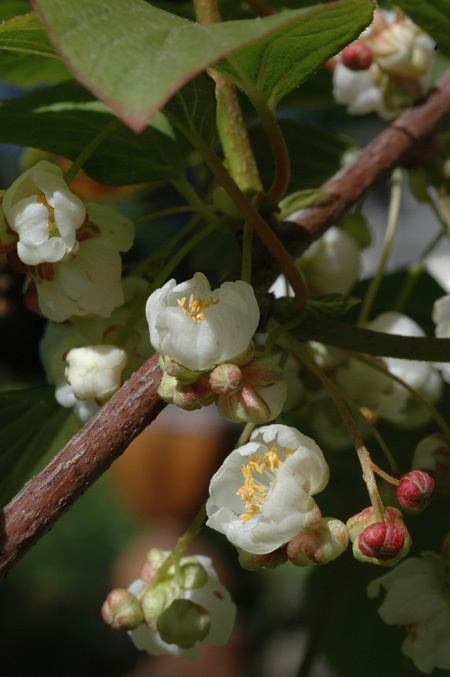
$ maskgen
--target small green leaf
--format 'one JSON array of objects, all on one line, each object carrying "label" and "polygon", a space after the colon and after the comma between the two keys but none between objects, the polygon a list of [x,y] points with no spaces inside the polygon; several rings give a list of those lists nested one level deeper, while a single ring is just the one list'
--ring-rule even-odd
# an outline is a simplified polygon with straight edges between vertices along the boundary
[{"label": "small green leaf", "polygon": [[450,50],[450,6],[448,0],[396,0],[395,4],[399,6],[408,16],[436,41],[439,49]]},{"label": "small green leaf", "polygon": [[[65,0],[32,0],[32,4],[37,10],[60,56],[79,81],[109,106],[135,131],[142,131],[146,124],[177,90],[196,75],[234,51],[264,37],[283,26],[293,24],[304,14],[304,10],[285,12],[261,19],[230,21],[212,25],[200,25],[154,7],[140,0]],[[355,10],[356,19],[350,14],[350,21],[360,26],[360,7],[364,6],[367,18],[373,5],[365,0],[351,0],[344,3],[347,12]],[[358,28],[347,32],[349,38],[357,36]]]},{"label": "small green leaf", "polygon": [[360,299],[343,295],[339,293],[329,293],[327,294],[321,294],[308,297],[307,303],[307,307],[310,312],[324,316],[333,317],[337,317],[343,314],[356,305],[360,304]]},{"label": "small green leaf", "polygon": [[[29,146],[61,155],[74,160],[80,152],[114,117],[110,110],[76,82],[66,83],[19,98],[0,103],[0,142]],[[122,185],[182,178],[184,174],[182,163],[175,141],[173,130],[164,116],[160,113],[139,137],[124,126],[109,136],[88,160],[84,168],[93,179],[108,185]]]},{"label": "small green leaf", "polygon": [[53,387],[41,387],[22,390],[0,392],[0,506],[4,506],[20,489],[51,443],[69,414],[71,410],[61,408],[55,400]]},{"label": "small green leaf", "polygon": [[287,196],[280,202],[279,206],[281,211],[280,217],[281,221],[294,212],[301,209],[320,207],[329,204],[335,197],[321,190],[305,189],[306,190],[297,191]]},{"label": "small green leaf", "polygon": [[279,101],[291,91],[318,70],[326,61],[359,36],[363,29],[372,21],[374,5],[366,0],[347,0],[342,2],[326,5],[307,11],[293,23],[279,28],[268,36],[235,52],[229,62],[222,61],[214,66],[246,92],[248,80],[265,97],[270,108],[275,109]]}]

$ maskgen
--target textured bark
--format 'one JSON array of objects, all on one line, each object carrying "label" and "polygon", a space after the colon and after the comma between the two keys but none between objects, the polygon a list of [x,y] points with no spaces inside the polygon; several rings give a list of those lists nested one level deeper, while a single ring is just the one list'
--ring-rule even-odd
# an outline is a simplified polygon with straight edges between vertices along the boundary
[{"label": "textured bark", "polygon": [[[51,527],[70,506],[111,464],[160,412],[164,405],[156,393],[162,375],[155,355],[129,379],[116,394],[39,474],[35,476],[3,510],[0,537],[0,576],[5,576],[10,569]],[[450,112],[450,70],[438,82],[424,102],[403,114],[363,150],[352,163],[339,172],[323,185],[322,190],[330,196],[325,206],[300,211],[290,217],[292,224],[282,235],[292,255],[299,255],[309,244],[320,236],[355,204],[360,197],[387,177],[395,166],[407,164],[416,155],[425,149],[435,128]],[[266,283],[277,274],[267,253],[261,249],[255,257],[255,283]]]}]

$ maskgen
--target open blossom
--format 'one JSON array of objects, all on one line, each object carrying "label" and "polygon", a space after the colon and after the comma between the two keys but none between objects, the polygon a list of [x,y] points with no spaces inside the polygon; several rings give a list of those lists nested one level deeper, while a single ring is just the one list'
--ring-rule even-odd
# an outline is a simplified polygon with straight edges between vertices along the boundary
[{"label": "open blossom", "polygon": [[388,573],[370,583],[367,590],[369,597],[377,597],[383,587],[387,593],[385,599],[379,609],[379,615],[386,624],[395,626],[404,625],[408,634],[401,647],[403,653],[412,659],[417,669],[429,675],[435,668],[450,670],[450,589],[443,560],[440,556],[432,552],[423,552],[420,557],[408,558]]},{"label": "open blossom", "polygon": [[46,262],[54,263],[60,261],[73,250],[76,244],[76,232],[86,219],[86,210],[81,200],[71,192],[63,178],[62,171],[52,163],[41,161],[25,172],[6,190],[3,201],[3,210],[9,227],[18,235],[17,252],[19,259],[27,265],[36,265]]},{"label": "open blossom", "polygon": [[119,252],[130,249],[134,236],[134,227],[132,222],[115,210],[108,207],[92,204],[86,205],[87,221],[77,232],[77,246],[68,258],[53,264],[47,263],[27,268],[28,275],[25,302],[30,309],[39,311],[46,317],[55,322],[61,322],[73,316],[98,315],[102,317],[108,317],[114,309],[124,302],[121,284],[122,264]]},{"label": "open blossom", "polygon": [[[374,416],[411,428],[419,426],[426,422],[429,417],[428,411],[401,385],[385,374],[379,372],[355,359],[350,358],[339,368],[336,378],[338,384],[349,397],[359,406],[367,407]],[[388,357],[383,357],[382,362],[389,372],[403,381],[434,403],[440,396],[442,389],[441,378],[432,363]],[[421,328],[411,319],[399,313],[393,312],[385,312],[368,325],[368,329],[397,335],[423,337],[425,335]]]},{"label": "open blossom", "polygon": [[323,490],[328,481],[329,469],[320,449],[313,440],[291,427],[273,424],[255,430],[247,444],[233,451],[213,477],[210,484],[210,498],[207,503],[208,525],[225,535],[231,543],[249,553],[258,555],[272,552],[296,536],[305,526],[310,527],[315,519],[320,520],[321,516],[312,496]]},{"label": "open blossom", "polygon": [[[146,285],[143,280],[136,278],[126,278],[123,282],[125,304],[115,310],[109,318],[77,318],[75,322],[59,323],[48,322],[39,347],[41,360],[49,383],[55,385],[55,397],[61,406],[74,409],[75,414],[79,420],[85,422],[98,410],[102,400],[107,399],[122,382],[141,366],[151,353],[146,324],[143,317],[129,332],[123,347],[109,345],[119,331],[126,327],[133,312],[136,297],[142,293]],[[81,357],[82,353],[73,351],[89,347],[87,355],[89,367],[83,358],[81,367],[84,371],[88,366],[89,376],[84,376],[75,360],[71,367],[66,360],[69,355]],[[98,354],[106,349],[106,355]]]},{"label": "open blossom", "polygon": [[373,22],[369,28],[339,56],[335,58],[333,76],[333,94],[337,102],[346,105],[349,113],[357,115],[375,112],[383,119],[390,120],[396,117],[425,92],[429,84],[429,72],[434,52],[434,41],[416,25],[399,11],[376,10]]},{"label": "open blossom", "polygon": [[[203,576],[196,576],[192,582],[181,580],[180,586],[170,571],[162,583],[149,593],[148,598],[141,594],[147,585],[146,581],[137,578],[127,590],[139,598],[144,612],[145,621],[129,632],[132,640],[136,647],[153,655],[166,654],[183,657],[196,662],[200,652],[201,644],[222,646],[228,642],[234,625],[236,609],[227,590],[220,582],[210,558],[196,554],[195,561]],[[187,560],[194,560],[194,558],[182,558],[181,565]]]},{"label": "open blossom", "polygon": [[173,278],[149,297],[146,308],[146,315],[150,331],[150,340],[155,350],[165,357],[170,358],[189,370],[196,371],[204,371],[212,369],[219,363],[229,361],[246,351],[259,322],[259,309],[252,287],[243,281],[223,283],[219,289],[212,290],[206,277],[201,273],[196,273],[193,278],[178,285]]}]

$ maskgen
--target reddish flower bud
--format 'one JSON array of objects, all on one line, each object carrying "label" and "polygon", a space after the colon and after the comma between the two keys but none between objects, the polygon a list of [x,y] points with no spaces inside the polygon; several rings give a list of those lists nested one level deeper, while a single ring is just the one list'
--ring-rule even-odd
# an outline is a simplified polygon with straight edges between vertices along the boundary
[{"label": "reddish flower bud", "polygon": [[372,51],[368,45],[359,41],[355,41],[342,50],[341,55],[341,59],[344,66],[354,71],[367,70],[372,63],[373,59]]},{"label": "reddish flower bud", "polygon": [[421,470],[413,470],[402,477],[397,488],[397,498],[401,507],[405,509],[419,511],[423,509],[429,504],[432,491],[434,487],[434,480],[429,474]]},{"label": "reddish flower bud", "polygon": [[358,545],[361,553],[367,557],[374,558],[383,561],[393,559],[399,554],[403,547],[405,542],[405,535],[400,529],[392,525],[389,525],[384,522],[378,522],[367,527],[360,533],[358,540]]},{"label": "reddish flower bud", "polygon": [[227,396],[236,392],[242,388],[243,382],[243,371],[237,366],[230,363],[225,363],[217,366],[211,373],[209,379],[211,388],[217,395]]},{"label": "reddish flower bud", "polygon": [[138,599],[128,590],[118,588],[110,592],[102,607],[101,611],[104,621],[110,625],[113,629],[131,630],[135,628],[143,622],[143,614]]}]

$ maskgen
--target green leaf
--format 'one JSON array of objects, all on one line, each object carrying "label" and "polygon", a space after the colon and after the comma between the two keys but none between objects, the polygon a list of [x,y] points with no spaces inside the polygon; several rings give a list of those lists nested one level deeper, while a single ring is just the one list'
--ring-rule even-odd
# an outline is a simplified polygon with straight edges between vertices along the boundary
[{"label": "green leaf", "polygon": [[374,6],[365,0],[349,0],[322,6],[307,12],[293,23],[282,27],[263,39],[234,53],[228,62],[222,61],[214,67],[220,71],[246,92],[249,81],[264,96],[270,108],[274,110],[281,99],[319,69],[324,63],[357,37],[372,20]]},{"label": "green leaf", "polygon": [[41,387],[22,390],[0,392],[0,506],[4,506],[17,492],[28,478],[33,469],[45,453],[52,440],[70,413],[69,409],[62,409],[55,400],[53,387]]},{"label": "green leaf", "polygon": [[42,56],[49,58],[59,59],[59,58],[50,42],[44,29],[38,17],[34,13],[30,13],[24,16],[15,17],[4,22],[0,27],[0,49],[5,50]]},{"label": "green leaf", "polygon": [[[212,79],[203,74],[200,74],[175,93],[163,109],[163,113],[167,113],[176,118],[188,129],[194,131],[198,134],[210,145],[215,137],[216,131],[216,107],[215,88]],[[184,137],[180,137],[180,143],[183,143]]]},{"label": "green leaf", "polygon": [[[58,53],[78,80],[109,106],[135,131],[141,131],[156,112],[161,109],[172,95],[197,74],[234,51],[264,37],[283,26],[293,24],[304,15],[304,10],[290,11],[260,19],[223,22],[218,24],[203,26],[151,6],[142,0],[63,0],[32,0],[32,4],[37,10]],[[362,6],[368,18],[372,4],[365,0],[352,0],[344,3],[347,12],[355,11],[355,16],[360,16]],[[359,26],[362,20],[351,15],[349,20]],[[322,42],[319,35],[309,41],[309,47],[318,40]],[[358,32],[356,28],[346,33],[354,38]]]},{"label": "green leaf", "polygon": [[280,219],[282,220],[294,212],[302,209],[320,207],[328,204],[335,198],[324,191],[311,189],[304,189],[306,190],[297,191],[286,196],[279,204],[280,210]]},{"label": "green leaf", "polygon": [[444,49],[448,51],[450,48],[450,6],[448,0],[396,0],[395,4],[399,6],[408,16],[436,41],[439,49]]},{"label": "green leaf", "polygon": [[[0,141],[25,146],[30,146],[61,155],[74,160],[80,152],[114,117],[110,110],[76,82],[65,83],[21,98],[0,103]],[[163,115],[159,114],[139,137],[126,127],[120,128],[109,136],[86,162],[85,170],[94,179],[107,185],[122,185],[182,178],[184,172],[171,127]]]},{"label": "green leaf", "polygon": [[[291,177],[289,192],[304,190],[318,187],[343,166],[344,154],[355,151],[356,147],[353,141],[347,137],[309,124],[292,120],[281,119],[279,121],[289,152],[291,164]],[[267,140],[266,134],[260,125],[249,130],[251,143],[261,174],[262,180],[265,186],[269,186],[273,178],[273,154]]]}]

